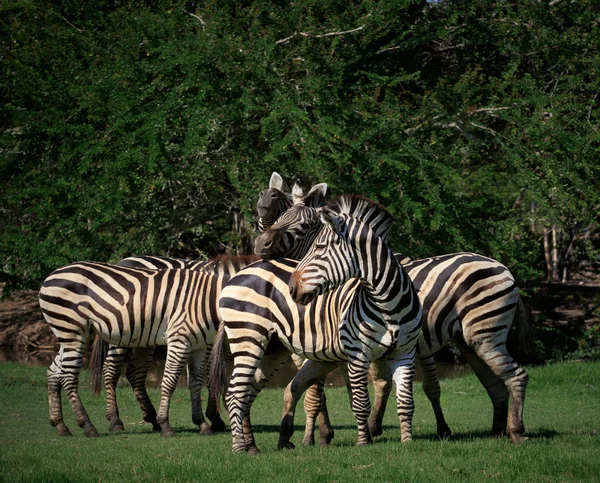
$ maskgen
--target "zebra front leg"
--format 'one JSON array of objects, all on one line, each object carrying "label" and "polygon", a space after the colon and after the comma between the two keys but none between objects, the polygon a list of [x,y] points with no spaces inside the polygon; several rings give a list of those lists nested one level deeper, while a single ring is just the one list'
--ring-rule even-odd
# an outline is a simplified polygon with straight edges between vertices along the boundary
[{"label": "zebra front leg", "polygon": [[392,388],[392,373],[389,365],[383,361],[373,361],[369,367],[369,373],[373,382],[375,394],[375,401],[373,410],[369,420],[369,428],[372,437],[380,436],[383,431],[382,427],[383,423],[383,419],[388,401]]},{"label": "zebra front leg", "polygon": [[392,362],[394,368],[393,373],[393,378],[396,389],[397,411],[400,422],[401,436],[401,441],[404,443],[412,440],[412,423],[414,412],[413,386],[415,365],[415,356],[416,348],[410,352],[403,355],[398,359]]},{"label": "zebra front leg", "polygon": [[[290,440],[294,430],[293,424],[295,409],[300,398],[307,389],[318,381],[322,384],[326,375],[334,369],[338,365],[334,363],[323,363],[315,361],[307,360],[302,366],[300,370],[286,388],[284,395],[284,407],[280,430],[278,449],[293,449],[294,447]],[[318,404],[319,409],[322,405]]]},{"label": "zebra front leg", "polygon": [[106,419],[110,422],[109,432],[120,432],[124,430],[124,426],[120,418],[117,404],[116,393],[117,384],[120,377],[123,364],[126,355],[130,349],[126,347],[121,347],[110,345],[103,368],[103,374],[106,391]]},{"label": "zebra front leg", "polygon": [[417,360],[423,379],[423,389],[432,406],[436,420],[437,430],[437,435],[442,438],[447,437],[451,435],[451,431],[444,417],[440,401],[441,390],[437,374],[436,365],[433,355],[429,357],[419,358]]},{"label": "zebra front leg", "polygon": [[49,415],[50,424],[57,429],[57,436],[72,436],[72,434],[64,422],[63,417],[61,398],[61,392],[62,388],[60,380],[62,369],[62,364],[61,360],[62,354],[62,349],[61,347],[59,354],[57,354],[54,361],[47,371],[48,385]]},{"label": "zebra front leg", "polygon": [[466,343],[461,337],[455,337],[454,342],[467,362],[469,363],[477,377],[486,390],[491,400],[493,407],[493,419],[492,434],[496,436],[505,436],[507,433],[507,422],[509,406],[509,393],[502,379],[495,374],[492,370]]},{"label": "zebra front leg", "polygon": [[204,362],[206,350],[204,349],[192,352],[188,362],[188,386],[190,391],[192,410],[192,419],[194,423],[199,426],[201,435],[212,435],[213,431],[205,420],[201,403],[201,390],[203,381],[204,367],[203,362]]},{"label": "zebra front leg", "polygon": [[361,445],[372,444],[373,441],[369,430],[368,419],[370,412],[370,401],[368,391],[368,376],[369,362],[355,359],[349,361],[348,366],[348,375],[350,383],[352,409],[358,426],[358,434],[357,445]]},{"label": "zebra front leg", "polygon": [[178,380],[188,358],[187,345],[183,347],[179,344],[169,343],[167,347],[167,354],[164,373],[161,385],[161,398],[160,405],[157,417],[157,422],[161,427],[161,436],[166,437],[171,437],[176,435],[169,421],[169,412],[170,400],[177,386]]},{"label": "zebra front leg", "polygon": [[148,423],[152,424],[153,431],[160,431],[161,427],[157,422],[157,413],[147,393],[146,386],[147,375],[152,363],[155,350],[155,348],[134,348],[132,357],[127,367],[126,376],[134,392],[135,397],[142,412],[143,420]]},{"label": "zebra front leg", "polygon": [[98,433],[91,421],[78,394],[78,385],[79,377],[82,365],[82,359],[88,334],[86,333],[81,339],[73,342],[64,348],[61,361],[62,363],[62,369],[60,377],[60,382],[67,395],[72,408],[75,414],[77,425],[84,430],[84,435],[88,437],[97,437]]}]

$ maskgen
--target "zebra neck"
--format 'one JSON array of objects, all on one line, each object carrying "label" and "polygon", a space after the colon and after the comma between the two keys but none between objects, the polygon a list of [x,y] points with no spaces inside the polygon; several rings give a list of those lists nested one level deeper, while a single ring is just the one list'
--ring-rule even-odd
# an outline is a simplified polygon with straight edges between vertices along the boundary
[{"label": "zebra neck", "polygon": [[378,257],[373,258],[362,256],[362,272],[360,297],[362,298],[362,303],[372,307],[378,311],[385,322],[394,325],[403,317],[402,309],[407,305],[404,297],[409,289],[406,275],[388,247],[384,244],[378,252]]}]

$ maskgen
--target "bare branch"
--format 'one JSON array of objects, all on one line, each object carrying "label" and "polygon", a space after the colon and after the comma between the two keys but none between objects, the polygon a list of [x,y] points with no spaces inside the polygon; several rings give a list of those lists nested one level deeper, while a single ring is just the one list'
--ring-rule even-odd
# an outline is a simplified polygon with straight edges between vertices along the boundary
[{"label": "bare branch", "polygon": [[204,28],[206,26],[206,22],[199,16],[195,14],[188,11],[185,11],[185,13],[186,13],[192,17],[198,20]]},{"label": "bare branch", "polygon": [[305,32],[296,32],[287,38],[281,39],[275,42],[277,44],[281,44],[286,42],[299,35],[303,37],[317,38],[321,38],[333,36],[338,36],[357,32],[363,30],[365,26],[363,25],[354,29],[343,31],[331,32],[323,34],[312,34]]}]

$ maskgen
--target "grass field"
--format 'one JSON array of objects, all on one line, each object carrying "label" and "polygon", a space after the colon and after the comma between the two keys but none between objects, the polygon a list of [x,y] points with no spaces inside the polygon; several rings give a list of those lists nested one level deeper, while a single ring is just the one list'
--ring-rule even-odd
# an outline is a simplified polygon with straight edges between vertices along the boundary
[{"label": "grass field", "polygon": [[[332,388],[327,392],[331,418],[337,431],[331,446],[302,448],[300,444],[304,420],[299,412],[295,436],[296,450],[281,452],[276,450],[278,426],[281,413],[282,389],[270,389],[260,394],[253,408],[252,416],[257,442],[264,454],[254,457],[232,454],[230,434],[200,437],[191,422],[189,396],[185,388],[178,388],[173,401],[170,418],[178,437],[166,439],[153,432],[148,424],[139,424],[141,416],[129,388],[119,389],[121,415],[126,427],[126,433],[109,435],[104,413],[104,397],[92,397],[83,373],[82,400],[102,437],[86,439],[75,423],[70,406],[64,408],[67,423],[74,434],[72,438],[57,438],[47,419],[45,370],[10,364],[0,365],[0,481],[246,481],[250,482],[285,481],[341,482],[350,481],[471,481],[487,480],[510,481],[600,481],[600,363],[576,363],[572,362],[529,368],[530,380],[525,407],[525,422],[529,439],[523,446],[515,447],[506,439],[495,439],[488,435],[491,425],[491,405],[484,390],[473,375],[442,381],[442,402],[453,436],[443,441],[436,437],[434,416],[419,384],[415,386],[416,406],[413,443],[401,444],[394,404],[390,401],[384,424],[384,434],[370,447],[355,447],[356,428],[344,388]],[[151,398],[158,403],[158,390],[151,390]]]}]

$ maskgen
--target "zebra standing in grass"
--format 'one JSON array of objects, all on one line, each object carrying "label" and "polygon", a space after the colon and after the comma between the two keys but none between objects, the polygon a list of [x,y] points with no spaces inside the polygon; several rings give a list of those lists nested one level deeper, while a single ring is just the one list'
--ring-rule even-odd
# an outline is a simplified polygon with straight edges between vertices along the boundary
[{"label": "zebra standing in grass", "polygon": [[[109,431],[114,432],[124,431],[124,427],[119,415],[116,397],[116,388],[126,356],[131,354],[127,367],[126,376],[131,386],[141,410],[144,421],[152,424],[154,431],[162,430],[156,419],[156,411],[146,391],[146,379],[155,351],[155,347],[121,347],[110,344],[105,357],[107,342],[96,336],[90,364],[91,379],[94,394],[100,394],[100,374],[103,370],[107,399],[106,417],[110,423]],[[157,270],[172,269],[184,269],[224,275],[230,277],[249,263],[256,261],[256,257],[235,257],[219,256],[210,260],[198,261],[156,256],[139,256],[122,259],[117,265]],[[226,427],[220,416],[217,404],[209,393],[209,399],[206,415],[211,422],[210,430],[207,426],[201,427],[202,434],[225,431]],[[188,382],[192,400],[193,420],[201,420],[198,408],[200,404],[200,394],[202,382],[195,379],[192,373],[194,369],[191,359],[188,365]],[[212,348],[210,344],[207,348],[207,358]],[[216,297],[212,303],[216,305]]]},{"label": "zebra standing in grass", "polygon": [[[523,405],[528,376],[507,351],[506,344],[511,326],[515,321],[520,344],[527,349],[531,349],[531,328],[514,279],[506,267],[494,260],[471,253],[458,253],[408,262],[402,255],[397,255],[418,290],[423,308],[423,331],[418,344],[417,361],[423,375],[423,388],[433,407],[437,423],[437,433],[441,436],[452,434],[443,416],[440,400],[440,388],[433,355],[451,341],[455,343],[487,391],[494,408],[492,433],[499,435],[506,434],[508,417],[508,432],[513,442],[517,443],[523,440]],[[311,246],[322,227],[317,209],[297,203],[256,239],[256,253],[264,258],[285,257],[299,259],[307,254],[306,248]],[[391,374],[373,365],[371,374],[374,380],[376,400],[370,423],[372,435],[381,435],[381,424],[391,386]],[[314,416],[318,411],[322,381],[310,390],[304,403],[308,414],[304,443],[313,443]],[[320,428],[321,433],[332,434],[331,427]],[[509,412],[509,394],[511,399]]]},{"label": "zebra standing in grass", "polygon": [[298,305],[291,297],[289,284],[297,263],[286,259],[254,263],[234,276],[222,292],[219,304],[223,324],[214,346],[211,367],[211,388],[216,397],[225,385],[225,369],[222,357],[224,334],[227,336],[234,361],[234,367],[226,397],[233,439],[233,452],[259,453],[254,440],[250,419],[250,406],[272,373],[294,353],[308,359],[286,391],[286,406],[281,426],[279,448],[293,447],[289,440],[293,427],[293,413],[298,399],[308,386],[328,373],[342,361],[348,361],[352,396],[352,406],[359,430],[358,445],[372,442],[367,422],[370,406],[367,388],[367,374],[370,361],[375,360],[393,369],[403,442],[412,438],[412,383],[416,343],[421,324],[421,306],[411,281],[389,251],[388,242],[393,217],[382,207],[361,197],[342,197],[334,204],[339,214],[336,218],[344,228],[331,243],[317,248],[327,253],[335,252],[338,263],[335,276],[326,282],[329,293],[309,301],[307,297],[294,297],[309,305]]},{"label": "zebra standing in grass", "polygon": [[[213,342],[219,321],[216,300],[230,276],[182,269],[153,270],[91,262],[79,262],[56,270],[44,282],[39,294],[40,304],[43,314],[60,343],[60,351],[47,372],[48,382],[50,423],[57,428],[59,436],[71,435],[63,420],[61,402],[61,388],[65,390],[75,414],[78,425],[83,428],[86,436],[98,435],[81,402],[77,388],[83,353],[88,339],[92,331],[113,345],[125,347],[153,348],[160,345],[167,345],[167,356],[161,391],[161,402],[156,420],[161,427],[161,435],[174,436],[168,417],[169,402],[185,363],[190,360],[190,388],[200,389],[203,375],[203,364],[207,347]],[[211,432],[201,411],[199,389],[197,397],[193,394],[193,420],[204,433]]]}]

